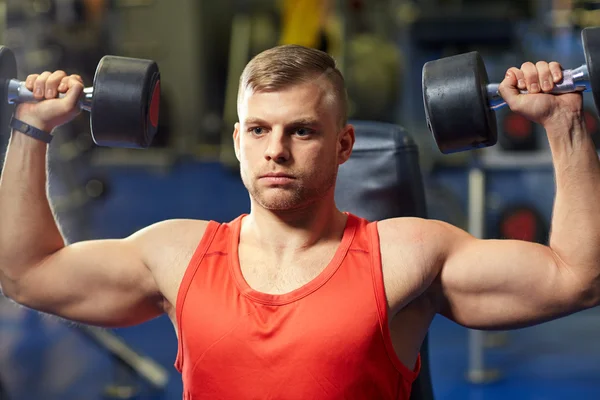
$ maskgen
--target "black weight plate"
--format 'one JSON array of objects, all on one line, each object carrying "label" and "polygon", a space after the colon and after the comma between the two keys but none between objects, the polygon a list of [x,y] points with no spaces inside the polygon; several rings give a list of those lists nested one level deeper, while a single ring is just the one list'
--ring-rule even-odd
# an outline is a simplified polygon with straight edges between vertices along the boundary
[{"label": "black weight plate", "polygon": [[10,133],[9,123],[14,111],[15,106],[8,103],[8,84],[11,79],[17,79],[17,68],[16,59],[13,52],[8,48],[0,45],[0,138],[4,139],[9,137]]},{"label": "black weight plate", "polygon": [[423,97],[428,127],[432,133],[440,151],[445,154],[491,146],[497,143],[497,132],[496,117],[494,111],[489,108],[487,94],[488,76],[481,56],[476,52],[462,54],[428,62],[423,66],[422,79]]},{"label": "black weight plate", "polygon": [[94,79],[91,119],[92,138],[97,145],[109,147],[142,148],[149,147],[157,131],[158,125],[160,90],[160,71],[155,61],[113,56],[104,56],[98,65]]},{"label": "black weight plate", "polygon": [[596,107],[600,112],[600,28],[596,27],[582,29],[581,37],[589,75],[592,92]]}]

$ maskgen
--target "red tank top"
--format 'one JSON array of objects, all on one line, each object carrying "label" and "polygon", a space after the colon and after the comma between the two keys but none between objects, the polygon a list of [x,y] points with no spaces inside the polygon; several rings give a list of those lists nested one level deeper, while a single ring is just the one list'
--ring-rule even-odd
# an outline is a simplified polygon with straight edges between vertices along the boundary
[{"label": "red tank top", "polygon": [[375,224],[349,214],[341,242],[332,260],[316,278],[294,291],[279,296],[254,291],[244,279],[239,264],[238,247],[242,216],[223,224],[211,221],[185,273],[179,290],[176,307],[179,343],[175,366],[182,375],[185,400],[212,399],[409,399],[412,384],[420,369],[420,355],[413,371],[404,366],[394,352],[388,327],[387,306],[382,275],[378,233]]}]

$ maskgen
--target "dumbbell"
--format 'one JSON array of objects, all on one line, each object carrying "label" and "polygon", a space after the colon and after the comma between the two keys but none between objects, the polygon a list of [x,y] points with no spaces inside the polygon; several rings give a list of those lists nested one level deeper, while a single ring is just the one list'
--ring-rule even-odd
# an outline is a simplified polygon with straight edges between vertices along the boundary
[{"label": "dumbbell", "polygon": [[[426,62],[422,72],[422,83],[424,107],[428,126],[440,151],[446,154],[496,145],[497,140],[497,124],[495,111],[506,104],[498,91],[499,84],[494,83],[490,84],[482,57],[477,51]],[[563,80],[555,85],[551,93],[558,94],[577,92],[592,92],[596,107],[600,106],[600,41],[600,27],[582,29],[581,36],[586,63],[578,68],[563,71]]]},{"label": "dumbbell", "polygon": [[[115,56],[103,56],[96,69],[92,87],[85,88],[79,102],[79,107],[90,113],[90,125],[93,140],[98,146],[132,148],[148,148],[156,134],[158,126],[160,97],[160,71],[155,61]],[[16,104],[26,102],[37,102],[32,93],[25,87],[25,83],[16,79],[17,71],[16,59],[13,52],[7,47],[0,46],[0,122],[7,126]],[[57,97],[64,97],[63,93]]]}]

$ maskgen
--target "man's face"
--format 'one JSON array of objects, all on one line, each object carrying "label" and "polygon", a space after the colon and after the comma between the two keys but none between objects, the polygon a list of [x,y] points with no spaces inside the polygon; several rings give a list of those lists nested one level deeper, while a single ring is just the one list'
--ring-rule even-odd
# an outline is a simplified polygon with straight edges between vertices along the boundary
[{"label": "man's face", "polygon": [[349,158],[354,140],[354,132],[350,125],[341,130],[338,124],[339,113],[333,96],[314,83],[303,83],[275,92],[256,92],[246,91],[238,107],[240,122],[235,126],[234,139],[236,154],[240,163],[241,177],[253,200],[265,209],[274,210],[288,210],[301,208],[333,192],[338,166]]}]

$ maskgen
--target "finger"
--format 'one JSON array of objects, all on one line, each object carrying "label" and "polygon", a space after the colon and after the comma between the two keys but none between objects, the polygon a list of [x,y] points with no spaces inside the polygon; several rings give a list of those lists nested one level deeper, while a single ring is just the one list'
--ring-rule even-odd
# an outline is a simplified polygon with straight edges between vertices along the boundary
[{"label": "finger", "polygon": [[25,86],[27,89],[28,90],[33,92],[33,87],[35,82],[39,75],[40,74],[31,74],[26,78],[25,82]]},{"label": "finger", "polygon": [[81,76],[76,74],[72,74],[71,76],[70,74],[70,78],[77,80],[83,85],[84,84],[83,80]]},{"label": "finger", "polygon": [[33,87],[34,89],[34,98],[40,100],[44,98],[45,85],[48,78],[50,77],[51,73],[47,71],[39,75],[36,79]]},{"label": "finger", "polygon": [[502,97],[509,105],[514,102],[516,97],[520,94],[518,84],[519,86],[519,77],[522,76],[522,72],[517,68],[514,67],[507,70],[506,74],[504,79],[499,86],[499,92]]},{"label": "finger", "polygon": [[58,87],[58,91],[61,93],[65,93],[68,89],[68,82],[70,77],[68,76],[64,76],[66,77],[63,77]]},{"label": "finger", "polygon": [[57,96],[59,84],[66,75],[64,71],[59,70],[52,73],[48,78],[46,82],[45,95],[47,99],[55,98]]},{"label": "finger", "polygon": [[561,65],[557,62],[551,62],[549,63],[549,67],[551,74],[552,74],[554,83],[556,83],[560,82],[563,78],[563,70]]},{"label": "finger", "polygon": [[83,85],[83,81],[81,77],[78,75],[70,75],[62,78],[60,85],[58,87],[59,92],[65,92],[70,88],[73,83],[78,83],[82,85]]},{"label": "finger", "polygon": [[66,104],[69,109],[76,107],[84,88],[83,84],[77,79],[70,77],[67,82],[68,90],[64,98]]},{"label": "finger", "polygon": [[522,90],[526,90],[527,86],[526,85],[525,77],[523,73],[519,68],[513,67],[508,70],[514,74],[517,80],[517,85],[518,89]]},{"label": "finger", "polygon": [[76,86],[83,86],[83,83],[82,78],[76,75],[70,75],[66,81],[67,88],[70,88]]},{"label": "finger", "polygon": [[540,93],[540,84],[537,69],[535,65],[530,62],[526,62],[521,66],[521,70],[522,70],[525,77],[527,87],[527,91],[531,93]]},{"label": "finger", "polygon": [[536,63],[536,67],[541,88],[543,92],[548,93],[553,89],[554,85],[553,77],[552,77],[548,63],[544,61],[540,61]]}]

